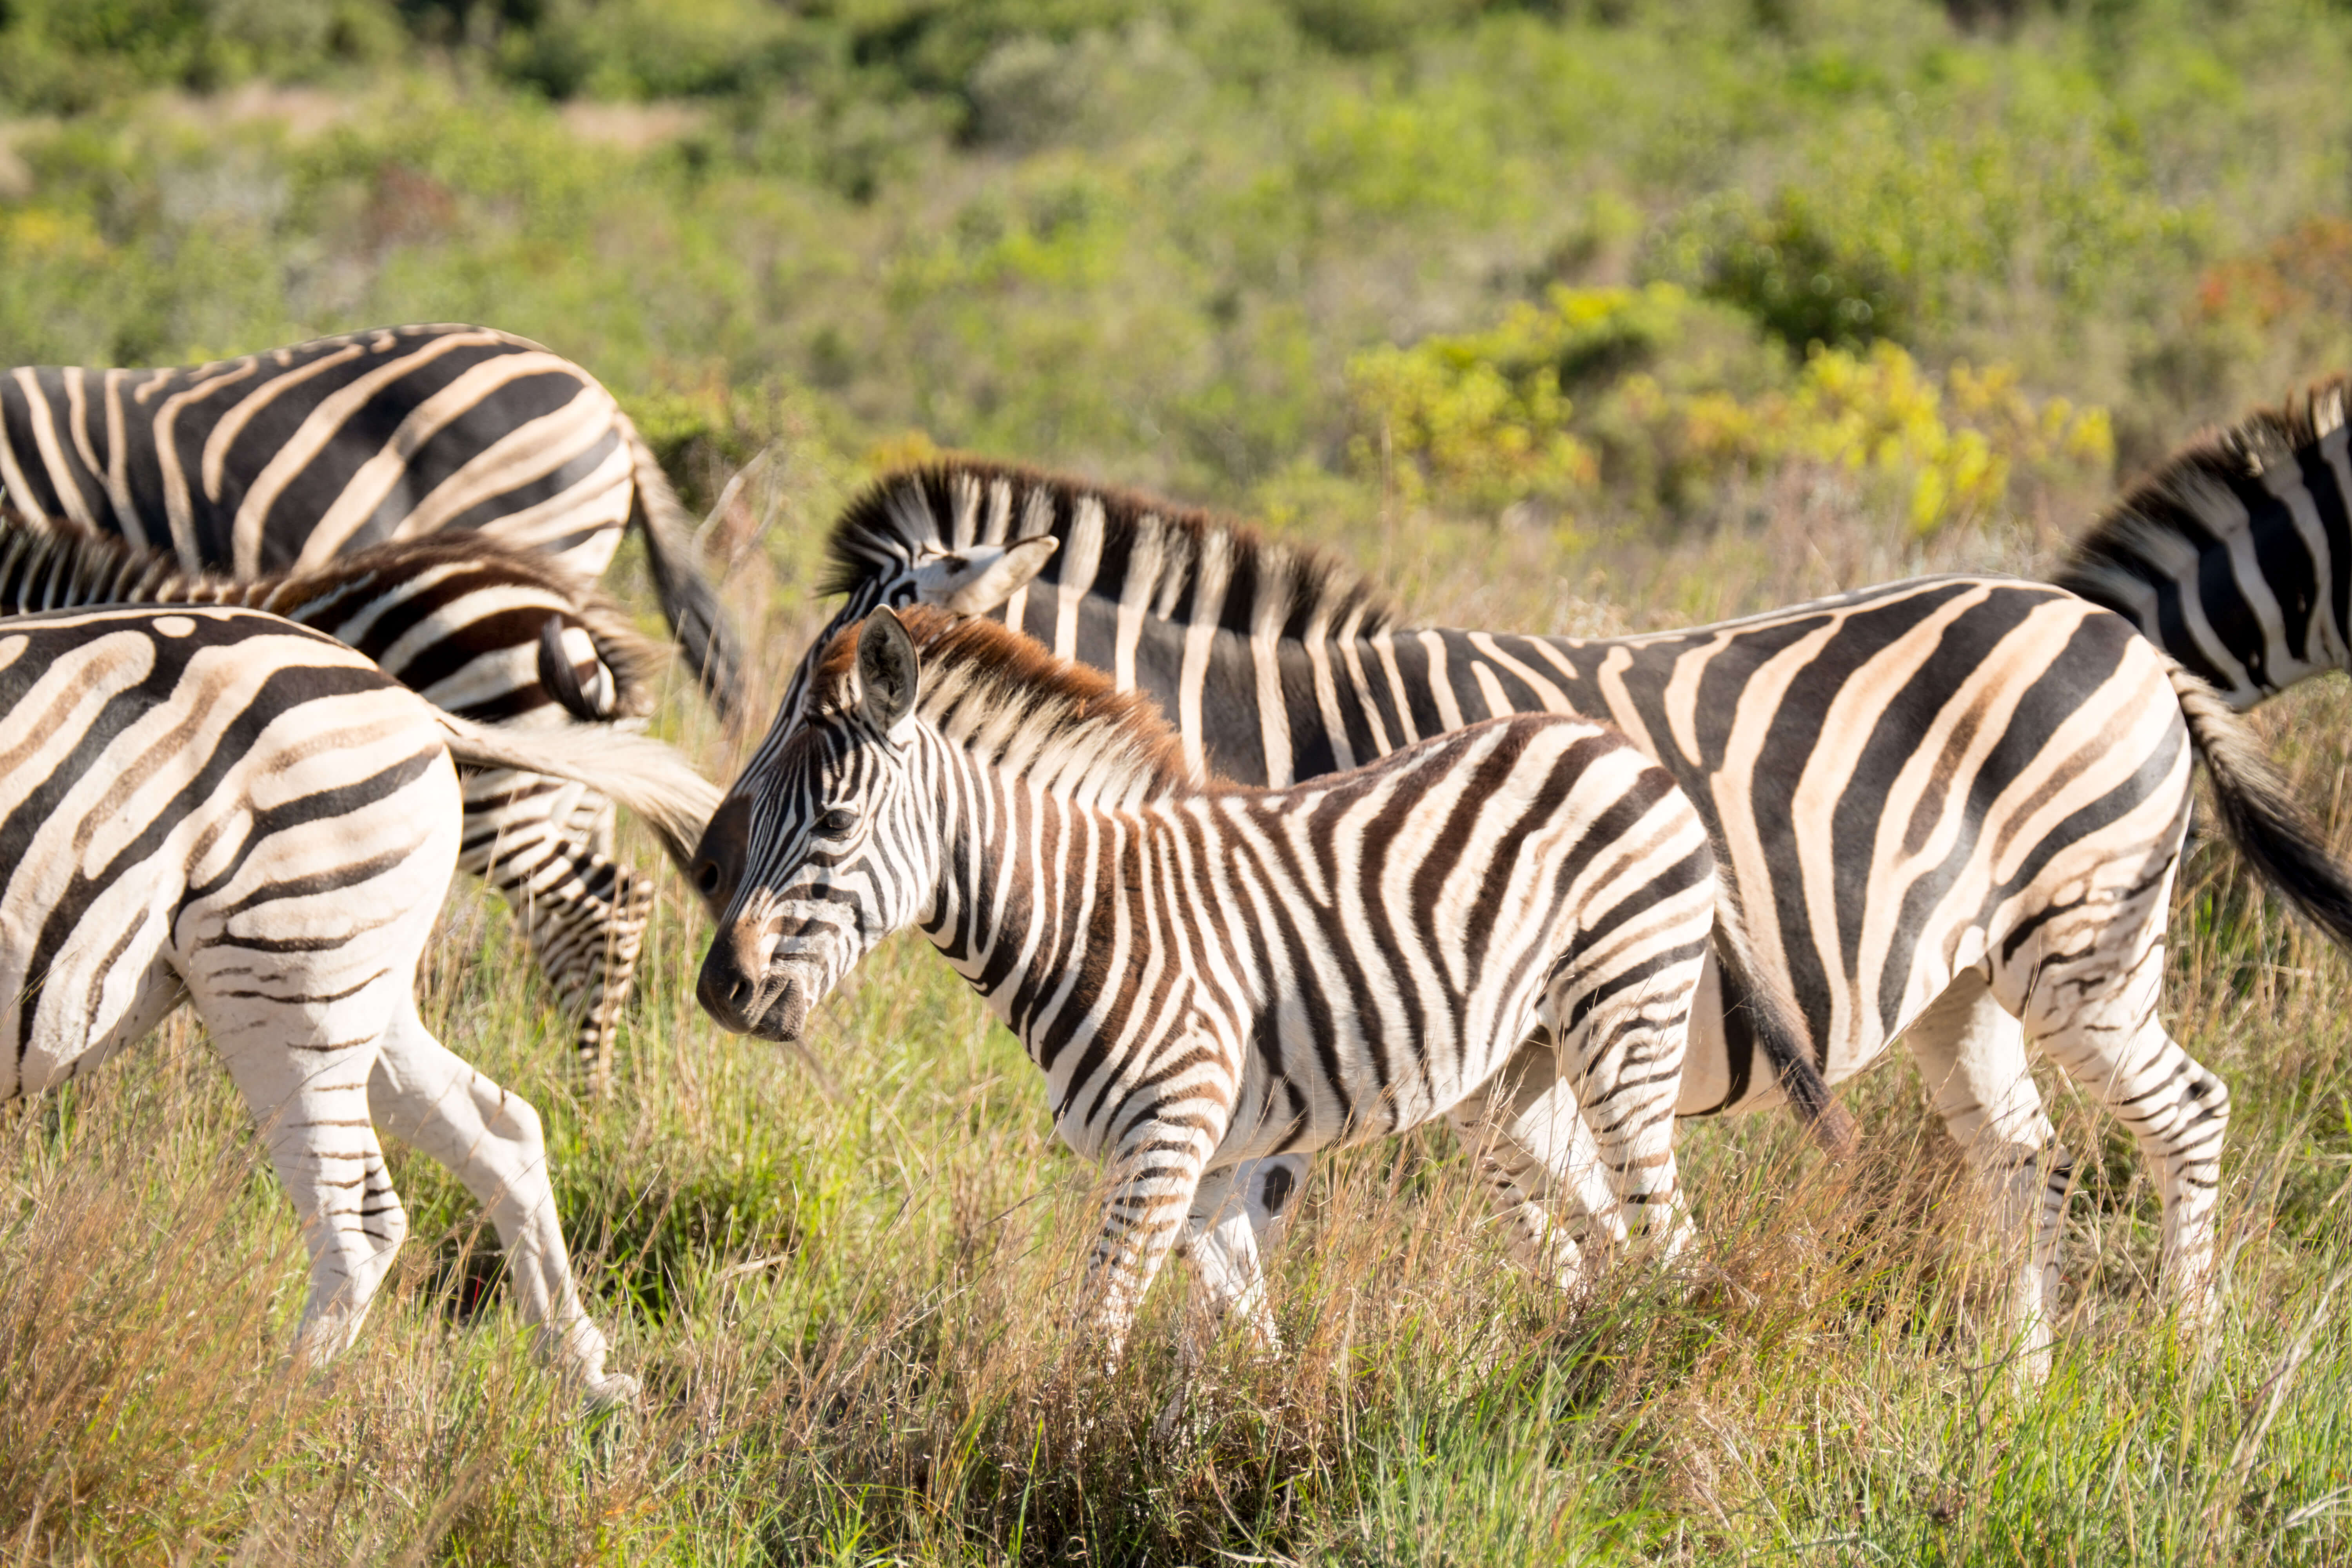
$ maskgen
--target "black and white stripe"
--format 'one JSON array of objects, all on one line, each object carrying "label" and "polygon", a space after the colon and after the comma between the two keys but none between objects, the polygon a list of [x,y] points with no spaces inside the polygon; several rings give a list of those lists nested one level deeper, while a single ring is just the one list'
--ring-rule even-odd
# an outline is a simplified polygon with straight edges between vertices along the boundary
[{"label": "black and white stripe", "polygon": [[248,609],[190,608],[65,612],[0,623],[0,1100],[47,1091],[135,1042],[183,1001],[192,1001],[268,1144],[310,1250],[310,1290],[295,1342],[304,1357],[332,1356],[354,1337],[407,1226],[376,1136],[388,1130],[449,1166],[488,1210],[507,1247],[522,1310],[539,1328],[541,1349],[603,1401],[629,1396],[634,1380],[604,1372],[605,1343],[574,1289],[533,1110],[444,1048],[416,1015],[415,967],[441,905],[458,845],[461,801],[450,760],[562,773],[588,771],[674,839],[696,831],[704,789],[664,748],[636,737],[502,734],[438,712],[340,642]]},{"label": "black and white stripe", "polygon": [[[646,674],[655,655],[610,601],[541,559],[515,553],[485,535],[458,535],[373,548],[301,574],[246,580],[181,571],[167,555],[134,551],[112,537],[32,525],[0,508],[0,616],[105,605],[236,604],[277,613],[347,643],[437,707],[478,722],[543,729],[585,722],[636,728],[653,702]],[[459,863],[502,896],[575,1027],[578,1060],[593,1089],[609,1086],[617,1019],[631,990],[655,891],[646,875],[612,860],[613,802],[582,782],[494,769],[465,771],[466,822]]]},{"label": "black and white stripe", "polygon": [[[2034,1236],[2017,1279],[2018,1327],[2039,1348],[2071,1166],[2031,1081],[2028,1047],[2054,1057],[2133,1131],[2164,1192],[2170,1285],[2193,1318],[2209,1315],[2212,1211],[2228,1092],[2166,1035],[2157,1009],[2169,889],[2190,814],[2192,759],[2207,760],[2233,827],[2305,878],[2294,890],[2324,914],[2343,877],[2282,801],[2255,746],[2208,691],[2105,611],[2050,586],[1988,577],[1925,578],[1712,626],[1610,641],[1411,628],[1341,569],[1208,515],[1016,468],[960,460],[886,479],[845,514],[832,541],[845,622],[878,605],[930,602],[998,614],[1054,648],[1155,698],[1178,721],[1192,763],[1246,781],[1282,784],[1341,769],[1500,713],[1557,710],[1611,721],[1678,780],[1709,826],[1770,979],[1796,998],[1814,1061],[1834,1084],[1906,1040],[1950,1128],[2000,1193],[2004,1226]],[[1711,990],[1702,997],[1682,1100],[1685,1115],[1735,1109],[1749,1100],[1750,1048]],[[793,697],[753,768],[790,741]],[[1554,1172],[1575,1163],[1575,1149],[1539,1152]]]},{"label": "black and white stripe", "polygon": [[[931,610],[884,611],[835,639],[816,677],[810,719],[768,763],[739,780],[704,843],[729,893],[698,994],[725,1026],[789,1040],[844,973],[892,931],[918,925],[1024,1041],[1044,1072],[1061,1137],[1114,1172],[1084,1299],[1114,1350],[1171,1247],[1215,1260],[1203,1280],[1272,1342],[1251,1256],[1216,1244],[1220,1227],[1247,1241],[1226,1200],[1244,1161],[1396,1133],[1444,1115],[1486,1157],[1511,1142],[1513,1101],[1489,1091],[1515,1049],[1555,1057],[1612,1200],[1602,1222],[1680,1241],[1672,1133],[1690,1010],[1718,918],[1714,858],[1698,816],[1668,776],[1603,724],[1523,715],[1411,746],[1360,772],[1276,793],[1193,782],[1173,737],[1150,709],[1002,627]],[[1572,1275],[1578,1248],[1491,1157],[1497,1205],[1544,1266]]]},{"label": "black and white stripe", "polygon": [[645,442],[608,392],[585,371],[534,343],[485,327],[440,324],[377,329],[188,368],[20,367],[0,374],[0,489],[26,514],[64,520],[173,556],[185,571],[226,572],[239,578],[312,569],[373,545],[453,531],[479,531],[520,552],[545,555],[584,581],[604,573],[627,524],[639,527],[665,612],[691,665],[722,713],[731,713],[740,688],[735,652],[711,587],[696,568],[690,523]]}]

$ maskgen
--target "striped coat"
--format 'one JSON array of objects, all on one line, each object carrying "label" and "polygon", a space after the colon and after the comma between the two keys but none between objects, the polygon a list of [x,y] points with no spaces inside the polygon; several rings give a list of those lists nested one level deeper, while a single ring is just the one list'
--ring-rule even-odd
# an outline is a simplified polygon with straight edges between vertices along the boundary
[{"label": "striped coat", "polygon": [[713,590],[696,567],[689,521],[647,447],[608,392],[583,370],[530,342],[486,328],[441,324],[371,330],[189,368],[20,367],[0,374],[0,489],[28,515],[58,518],[173,556],[185,572],[225,572],[240,578],[312,569],[373,545],[449,531],[481,531],[517,552],[545,556],[582,580],[594,580],[610,564],[625,526],[640,529],[665,613],[711,699],[729,712],[740,686],[735,653]]},{"label": "striped coat", "polygon": [[[478,534],[379,546],[304,574],[245,580],[182,571],[169,556],[135,551],[112,537],[32,525],[0,510],[0,615],[104,605],[238,604],[284,616],[349,644],[436,706],[478,722],[563,728],[578,722],[635,726],[652,703],[646,674],[654,656],[614,605],[540,559],[514,552]],[[461,867],[486,879],[515,911],[520,931],[576,1026],[575,1046],[585,1079],[598,1090],[609,1086],[617,1019],[630,993],[654,895],[650,879],[611,859],[612,801],[583,783],[497,769],[467,771]]]},{"label": "striped coat", "polygon": [[[1984,577],[1927,578],[1689,631],[1601,640],[1406,627],[1378,596],[1326,560],[1275,545],[1221,519],[1026,470],[958,460],[885,479],[841,519],[832,542],[845,619],[877,604],[928,602],[998,614],[1053,647],[1156,698],[1176,720],[1194,764],[1266,783],[1316,776],[1500,712],[1560,710],[1612,721],[1678,780],[1705,818],[1755,934],[1763,971],[1796,998],[1814,1059],[1832,1084],[1864,1068],[1903,1037],[1948,1123],[1996,1189],[2008,1224],[2036,1237],[2016,1272],[2015,1321],[2039,1346],[2072,1167],[2029,1077],[2029,1047],[2059,1059],[2133,1131],[2166,1195],[2168,1279],[2194,1318],[2209,1312],[2211,1215],[2228,1093],[2165,1034],[2157,1007],[2168,890],[2189,816],[2191,759],[2206,760],[2234,829],[2338,935],[2345,879],[2223,705],[2110,615],[2049,586]],[[1745,1031],[1708,991],[1701,996],[1681,1109],[1688,1115],[1759,1103]],[[1558,1176],[1578,1151],[1530,1138],[1530,1157]],[[786,744],[805,663],[766,746]]]},{"label": "striped coat", "polygon": [[[1148,708],[1001,627],[932,612],[880,613],[833,639],[816,678],[809,722],[765,765],[740,778],[705,844],[730,890],[698,985],[701,1003],[727,1027],[789,1040],[848,968],[892,931],[918,925],[1021,1038],[1045,1074],[1061,1137],[1114,1172],[1083,1300],[1114,1353],[1155,1270],[1181,1238],[1199,1251],[1222,1222],[1233,1172],[1256,1157],[1391,1134],[1450,1113],[1477,1149],[1508,1133],[1486,1127],[1487,1086],[1521,1045],[1555,1056],[1630,1228],[1675,1241],[1681,1236],[1671,1131],[1690,1008],[1717,923],[1718,883],[1701,820],[1667,775],[1606,727],[1564,717],[1516,717],[1408,748],[1360,772],[1273,793],[1192,781],[1175,739]],[[1496,1194],[1527,1249],[1566,1271],[1575,1250],[1508,1182]],[[1247,1284],[1232,1300],[1270,1342],[1262,1300]]]},{"label": "striped coat", "polygon": [[48,1090],[133,1044],[184,1000],[192,1002],[266,1140],[310,1251],[310,1288],[295,1343],[305,1359],[331,1357],[355,1336],[407,1226],[376,1135],[388,1130],[449,1166],[487,1207],[507,1247],[520,1305],[548,1354],[601,1401],[628,1398],[634,1380],[604,1371],[605,1343],[574,1289],[534,1111],[439,1045],[416,1014],[415,966],[439,910],[458,843],[460,798],[450,762],[595,775],[674,839],[695,832],[708,795],[664,748],[638,739],[501,734],[437,712],[345,646],[266,613],[194,606],[162,612],[118,609],[34,616],[0,624],[0,707],[10,740],[0,757],[0,990],[16,1000],[0,1016],[0,1100]]}]

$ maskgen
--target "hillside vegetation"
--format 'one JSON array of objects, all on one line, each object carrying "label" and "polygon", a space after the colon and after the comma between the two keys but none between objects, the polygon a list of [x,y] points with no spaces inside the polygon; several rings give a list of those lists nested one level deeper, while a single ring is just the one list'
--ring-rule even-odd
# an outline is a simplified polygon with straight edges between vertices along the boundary
[{"label": "hillside vegetation", "polygon": [[[822,615],[809,595],[825,521],[882,465],[945,447],[1055,465],[1223,505],[1339,550],[1432,621],[1597,633],[1711,618],[1930,568],[2036,570],[2117,484],[2195,427],[2352,359],[2352,10],[2286,0],[1217,0],[1171,7],[1105,0],[0,0],[0,363],[176,363],[394,321],[483,321],[548,342],[620,394],[698,507],[765,452],[707,537],[767,703]],[[2223,1215],[2228,1312],[2208,1352],[2179,1342],[2156,1293],[2157,1200],[2128,1141],[2059,1075],[2042,1082],[2084,1173],[2063,1260],[2071,1310],[2048,1386],[2022,1391],[1975,1324],[1988,1292],[1958,1163],[1900,1055],[1845,1092],[1866,1134],[1857,1167],[1829,1171],[1778,1121],[1685,1130],[1700,1254],[1675,1276],[1627,1268],[1566,1302],[1512,1275],[1450,1138],[1415,1137],[1320,1163],[1275,1294],[1292,1354],[1263,1365],[1225,1346],[1188,1373],[1169,1350],[1184,1290],[1171,1270],[1116,1379],[1092,1378],[1064,1339],[1092,1173],[1055,1145],[1035,1072],[926,949],[886,949],[794,1051],[720,1037],[692,1005],[701,917],[668,886],[611,1104],[574,1097],[565,1039],[499,910],[460,892],[436,944],[426,1015],[444,1037],[547,1113],[568,1230],[644,1410],[587,1421],[531,1363],[478,1214],[436,1166],[398,1156],[415,1238],[357,1350],[321,1380],[278,1366],[303,1282],[297,1231],[217,1066],[188,1021],[63,1096],[0,1111],[0,1550],[12,1561],[902,1563],[2314,1563],[2352,1557],[2351,966],[2286,921],[2212,845],[2182,877],[2168,1006],[2176,1034],[2236,1095]],[[2352,698],[2328,681],[2263,710],[2263,732],[2351,849]],[[740,755],[675,679],[658,726],[722,773]],[[653,602],[628,554],[614,585]]]}]

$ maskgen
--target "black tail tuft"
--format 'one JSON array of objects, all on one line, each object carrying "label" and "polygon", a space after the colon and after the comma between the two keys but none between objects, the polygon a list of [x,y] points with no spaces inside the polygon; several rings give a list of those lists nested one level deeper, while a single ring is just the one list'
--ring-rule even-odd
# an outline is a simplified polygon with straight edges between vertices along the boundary
[{"label": "black tail tuft", "polygon": [[2206,765],[2227,836],[2259,875],[2337,944],[2352,951],[2352,873],[2327,849],[2320,827],[2297,803],[2243,720],[2204,680],[2176,664],[2168,671],[2193,743]]},{"label": "black tail tuft", "polygon": [[740,721],[742,677],[736,641],[713,587],[696,564],[691,521],[652,453],[632,424],[622,416],[623,431],[631,448],[636,495],[633,519],[643,530],[649,563],[660,602],[685,658],[721,719],[732,728]]},{"label": "black tail tuft", "polygon": [[1742,1011],[1796,1117],[1830,1157],[1842,1161],[1853,1157],[1859,1146],[1859,1131],[1850,1113],[1837,1104],[1813,1058],[1797,1006],[1782,989],[1763,975],[1748,943],[1744,920],[1728,882],[1720,882],[1714,942],[1725,1012]]}]

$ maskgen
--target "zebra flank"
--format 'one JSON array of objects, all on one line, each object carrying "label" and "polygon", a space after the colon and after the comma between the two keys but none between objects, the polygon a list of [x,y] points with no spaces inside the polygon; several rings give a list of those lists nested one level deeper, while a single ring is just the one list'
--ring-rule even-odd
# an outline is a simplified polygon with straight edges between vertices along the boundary
[{"label": "zebra flank", "polygon": [[[1946,576],[1899,583],[1717,625],[1608,640],[1412,626],[1330,559],[1294,551],[1209,514],[1018,467],[957,458],[885,477],[845,511],[831,542],[842,627],[878,607],[932,603],[990,615],[1157,702],[1176,724],[1189,769],[1278,787],[1320,778],[1504,714],[1555,711],[1612,724],[1675,780],[1702,817],[1752,942],[1758,982],[1794,998],[1804,1057],[1832,1085],[1869,1067],[1901,1037],[2007,1220],[2034,1223],[2035,1250],[2018,1274],[2016,1325],[2039,1364],[2072,1166],[2029,1076],[2033,1053],[2054,1058],[2133,1131],[2165,1194],[2167,1282],[2195,1322],[2210,1315],[2214,1190],[2228,1096],[2165,1032],[2158,1006],[2169,890],[2191,814],[2193,761],[2206,757],[2229,824],[2290,887],[2342,875],[2271,785],[2257,746],[2220,703],[2202,702],[2130,623],[2059,587],[1996,577]],[[1679,1110],[1691,1115],[1762,1104],[1739,975],[1712,974],[1697,1003]],[[1575,1143],[1530,1134],[1520,1148],[1528,1178],[1574,1197]],[[811,655],[753,767],[792,742]],[[1512,1066],[1534,1103],[1545,1098],[1540,1055]],[[1295,1191],[1302,1170],[1292,1161],[1276,1185]]]},{"label": "zebra flank", "polygon": [[[1153,1272],[1180,1237],[1202,1245],[1222,1203],[1202,1200],[1203,1179],[1262,1157],[1389,1135],[1446,1115],[1482,1158],[1510,1133],[1487,1103],[1497,1074],[1522,1046],[1556,1056],[1618,1213],[1599,1219],[1678,1243],[1682,1231],[1671,1142],[1685,1035],[1720,906],[1713,854],[1699,817],[1669,777],[1608,727],[1562,716],[1518,716],[1444,735],[1349,773],[1275,792],[1194,780],[1152,707],[994,624],[919,608],[836,635],[816,668],[806,724],[732,790],[702,851],[730,890],[698,994],[723,1026],[789,1040],[852,964],[890,931],[917,925],[1023,1041],[1044,1074],[1060,1136],[1114,1176],[1085,1297],[1115,1350]],[[1499,1166],[1489,1176],[1524,1256],[1573,1279],[1576,1247]]]},{"label": "zebra flank", "polygon": [[695,565],[691,523],[649,449],[610,394],[585,371],[535,343],[483,327],[436,324],[388,328],[320,340],[202,366],[152,369],[17,368],[0,374],[0,489],[28,515],[58,519],[172,557],[185,573],[221,572],[239,579],[312,570],[372,546],[446,532],[478,532],[592,582],[610,564],[625,526],[639,527],[664,610],[691,667],[723,715],[733,713],[740,683],[737,655],[712,588]]},{"label": "zebra flank", "polygon": [[[355,1337],[408,1226],[377,1136],[388,1131],[450,1168],[488,1210],[508,1251],[520,1304],[547,1355],[603,1404],[631,1398],[635,1381],[605,1370],[606,1342],[580,1303],[557,1215],[539,1121],[530,1106],[474,1070],[433,1037],[415,1008],[415,965],[441,908],[459,840],[459,791],[447,754],[453,723],[346,646],[280,618],[237,607],[56,612],[0,622],[0,706],[11,741],[0,756],[0,1100],[48,1091],[134,1044],[184,1000],[192,1002],[262,1134],[310,1251],[310,1288],[294,1349],[310,1363],[334,1356]],[[507,755],[540,766],[578,767],[578,752],[505,738]],[[621,763],[626,794],[667,787],[637,741]]]},{"label": "zebra flank", "polygon": [[[38,526],[0,509],[0,616],[111,604],[244,605],[281,616],[346,643],[437,708],[479,723],[550,728],[635,723],[652,708],[651,670],[658,657],[614,604],[544,558],[519,552],[483,534],[456,535],[378,546],[306,572],[245,579],[183,570],[171,558],[71,526]],[[467,772],[461,867],[486,880],[515,910],[519,927],[575,1029],[575,1058],[590,1086],[609,1087],[617,1020],[630,994],[654,898],[652,879],[609,858],[613,801],[592,784],[497,768]],[[681,833],[689,847],[700,829]]]}]

